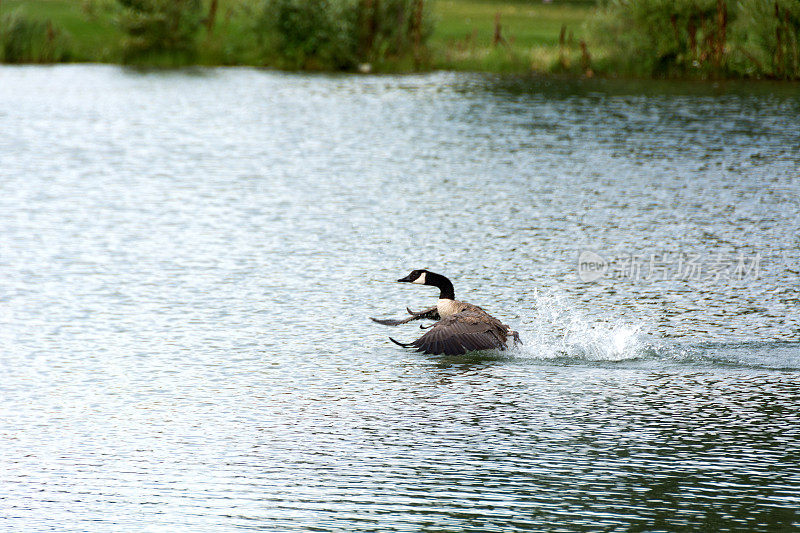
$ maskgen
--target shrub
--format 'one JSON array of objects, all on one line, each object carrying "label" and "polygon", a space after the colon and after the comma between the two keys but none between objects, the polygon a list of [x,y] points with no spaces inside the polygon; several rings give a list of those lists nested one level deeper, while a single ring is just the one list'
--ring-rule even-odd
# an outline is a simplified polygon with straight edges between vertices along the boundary
[{"label": "shrub", "polygon": [[800,48],[800,3],[796,0],[696,0],[610,0],[595,21],[594,34],[598,42],[608,50],[608,68],[623,72],[656,76],[692,76],[709,77],[725,75],[764,76],[800,79]]},{"label": "shrub", "polygon": [[423,0],[266,0],[256,22],[255,29],[266,61],[288,68],[350,70],[362,63],[378,63],[401,59],[412,54],[417,64],[423,59],[425,44],[431,32]]},{"label": "shrub", "polygon": [[170,62],[189,62],[195,57],[197,49],[196,41],[198,31],[202,23],[201,0],[118,0],[123,9],[119,22],[126,35],[123,45],[123,59],[127,62],[151,62],[160,57]]},{"label": "shrub", "polygon": [[743,56],[742,62],[749,63],[749,70],[758,73],[770,75],[777,78],[800,79],[800,3],[796,0],[779,0],[771,2],[763,0],[741,0],[738,4],[740,13],[739,23],[734,29],[738,44],[734,50]]},{"label": "shrub", "polygon": [[43,21],[30,19],[20,11],[15,11],[0,18],[0,61],[7,63],[43,63],[65,61],[69,60],[72,54],[70,37],[60,28],[49,21]]},{"label": "shrub", "polygon": [[314,67],[349,68],[358,60],[358,44],[357,37],[354,33],[358,15],[353,7],[353,3],[346,0],[268,0],[259,20],[261,26],[271,38],[271,43],[267,44],[267,48],[273,48],[278,55],[283,66],[295,68]]},{"label": "shrub", "polygon": [[698,72],[704,74],[721,71],[724,67],[725,46],[731,14],[722,0],[612,0],[606,7],[604,16],[594,30],[600,41],[611,49],[615,68],[653,76],[667,76]]}]

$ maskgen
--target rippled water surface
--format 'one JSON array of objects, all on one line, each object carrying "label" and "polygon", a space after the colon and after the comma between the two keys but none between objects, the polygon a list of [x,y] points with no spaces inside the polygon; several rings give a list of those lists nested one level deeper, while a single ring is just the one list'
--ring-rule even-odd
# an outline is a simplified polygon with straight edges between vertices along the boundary
[{"label": "rippled water surface", "polygon": [[[508,79],[448,74],[394,77],[310,76],[241,69],[148,73],[98,66],[0,68],[0,527],[11,530],[214,531],[243,529],[323,531],[708,530],[773,531],[800,528],[800,166],[800,100],[796,85],[686,86]],[[392,281],[423,266],[452,277],[458,297],[478,304],[519,329],[526,345],[501,354],[435,357],[402,350],[386,337],[410,340],[421,333],[414,323],[392,329],[369,322],[368,316],[393,316],[434,303],[435,290]]]}]

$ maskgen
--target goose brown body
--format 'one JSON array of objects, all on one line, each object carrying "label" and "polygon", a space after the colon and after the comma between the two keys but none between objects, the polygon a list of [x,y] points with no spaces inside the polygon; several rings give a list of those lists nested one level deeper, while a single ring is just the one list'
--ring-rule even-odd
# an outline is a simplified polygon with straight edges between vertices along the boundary
[{"label": "goose brown body", "polygon": [[415,270],[405,278],[397,281],[437,286],[441,291],[437,306],[416,313],[408,309],[410,317],[402,320],[382,319],[371,319],[377,323],[394,326],[419,319],[429,319],[438,320],[435,324],[428,326],[429,330],[418,339],[409,343],[402,343],[390,338],[392,342],[404,347],[414,348],[420,352],[428,354],[460,355],[470,351],[493,350],[506,350],[507,340],[510,335],[516,342],[520,342],[517,333],[478,306],[465,302],[459,301],[454,298],[452,283],[444,276],[424,270]]}]

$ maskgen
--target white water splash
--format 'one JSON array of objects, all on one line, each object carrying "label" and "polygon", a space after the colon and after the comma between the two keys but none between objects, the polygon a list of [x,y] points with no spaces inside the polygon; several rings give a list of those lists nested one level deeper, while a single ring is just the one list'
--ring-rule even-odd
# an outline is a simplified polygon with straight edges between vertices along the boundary
[{"label": "white water splash", "polygon": [[551,293],[542,295],[537,293],[535,296],[533,316],[521,318],[520,334],[525,344],[518,349],[521,354],[540,359],[569,358],[602,361],[621,361],[639,358],[645,355],[647,346],[642,337],[642,325],[618,320],[610,320],[606,317],[590,317],[576,309],[564,296]]}]

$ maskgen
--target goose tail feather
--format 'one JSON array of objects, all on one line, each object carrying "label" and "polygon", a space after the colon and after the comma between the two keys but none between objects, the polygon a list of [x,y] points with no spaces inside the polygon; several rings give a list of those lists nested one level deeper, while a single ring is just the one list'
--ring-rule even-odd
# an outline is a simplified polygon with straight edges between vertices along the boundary
[{"label": "goose tail feather", "polygon": [[414,343],[402,343],[390,337],[389,336],[389,340],[390,340],[394,343],[404,348],[407,348],[413,344]]}]

